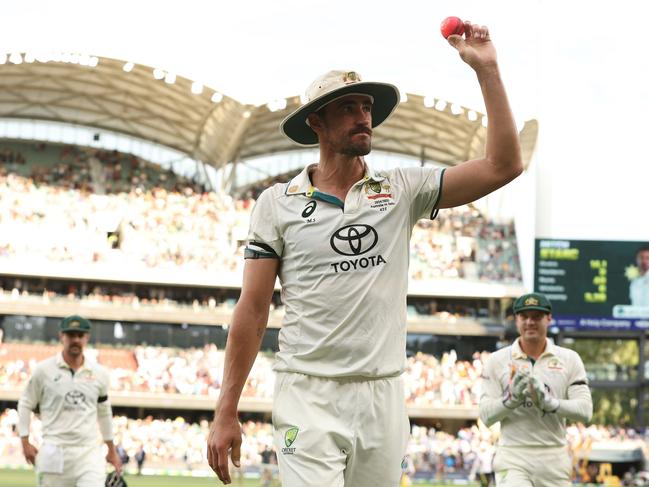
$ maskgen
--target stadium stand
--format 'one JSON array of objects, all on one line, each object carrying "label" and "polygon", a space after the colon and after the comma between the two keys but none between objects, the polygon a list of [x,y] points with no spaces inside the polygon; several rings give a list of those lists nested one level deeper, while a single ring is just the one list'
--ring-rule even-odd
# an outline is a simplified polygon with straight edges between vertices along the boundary
[{"label": "stadium stand", "polygon": [[[50,152],[58,152],[59,148],[43,149],[43,158],[30,162],[41,153],[28,153],[19,171],[7,171],[17,164],[7,164],[0,168],[0,213],[5,231],[0,238],[0,258],[91,265],[108,264],[131,270],[152,268],[194,272],[203,271],[241,273],[242,250],[253,200],[235,200],[214,192],[205,192],[196,186],[172,177],[141,170],[145,165],[141,160],[114,152],[93,151],[63,146],[58,159]],[[436,220],[419,222],[412,233],[411,276],[416,282],[438,278],[462,278],[498,282],[521,283],[520,267],[512,222],[501,224],[487,218],[474,208],[462,207],[442,212]],[[91,172],[89,161],[97,161],[98,169]],[[62,226],[68,230],[64,233],[55,231]]]},{"label": "stadium stand", "polygon": [[[138,346],[132,349],[113,349],[109,348],[89,349],[86,354],[92,360],[96,360],[111,369],[111,387],[112,391],[199,395],[218,397],[223,370],[224,352],[212,344],[199,349],[176,349],[152,346]],[[417,407],[428,407],[458,405],[476,406],[479,396],[479,379],[484,361],[489,353],[476,353],[472,361],[458,360],[454,350],[438,358],[419,352],[408,359],[404,378],[407,402]],[[37,362],[58,352],[59,347],[52,345],[5,343],[0,346],[0,390],[21,390]],[[271,399],[274,385],[273,360],[271,354],[259,353],[242,394],[243,398]]]}]

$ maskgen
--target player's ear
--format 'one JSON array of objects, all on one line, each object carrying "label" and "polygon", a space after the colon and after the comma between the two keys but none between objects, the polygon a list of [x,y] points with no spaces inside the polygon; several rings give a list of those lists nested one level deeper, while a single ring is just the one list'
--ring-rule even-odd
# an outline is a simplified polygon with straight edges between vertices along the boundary
[{"label": "player's ear", "polygon": [[317,113],[313,112],[315,113],[310,113],[307,117],[308,125],[317,133],[318,130],[321,130],[323,125],[321,116]]}]

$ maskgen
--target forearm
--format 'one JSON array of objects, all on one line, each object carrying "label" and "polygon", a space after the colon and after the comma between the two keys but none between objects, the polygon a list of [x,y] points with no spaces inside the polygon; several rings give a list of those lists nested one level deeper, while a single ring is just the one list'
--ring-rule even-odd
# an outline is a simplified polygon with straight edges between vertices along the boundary
[{"label": "forearm", "polygon": [[484,99],[488,119],[486,147],[486,157],[498,172],[510,173],[512,179],[522,172],[522,159],[518,134],[514,118],[509,103],[506,92],[497,64],[482,67],[476,71]]},{"label": "forearm", "polygon": [[19,435],[23,441],[28,440],[30,432],[30,425],[31,421],[32,409],[27,405],[25,401],[21,398],[18,404],[18,431]]},{"label": "forearm", "polygon": [[108,449],[108,454],[116,454],[116,451],[114,442],[111,438],[110,440],[104,440],[104,442],[106,445]]},{"label": "forearm", "polygon": [[236,414],[239,399],[248,376],[260,347],[268,319],[268,306],[263,308],[252,306],[245,302],[240,301],[235,309],[226,345],[223,379],[219,398],[216,408],[216,413]]},{"label": "forearm", "polygon": [[110,404],[107,399],[106,401],[98,404],[98,409],[97,413],[99,426],[102,437],[103,440],[107,443],[112,441],[114,437],[112,415],[112,409]]},{"label": "forearm", "polygon": [[559,407],[556,413],[561,416],[572,421],[585,423],[591,420],[593,409],[592,400],[588,386],[579,386],[581,390],[572,393],[570,399],[559,399]]},{"label": "forearm", "polygon": [[480,401],[479,406],[480,418],[485,425],[489,427],[505,418],[510,414],[511,410],[504,405],[502,398],[483,397]]}]

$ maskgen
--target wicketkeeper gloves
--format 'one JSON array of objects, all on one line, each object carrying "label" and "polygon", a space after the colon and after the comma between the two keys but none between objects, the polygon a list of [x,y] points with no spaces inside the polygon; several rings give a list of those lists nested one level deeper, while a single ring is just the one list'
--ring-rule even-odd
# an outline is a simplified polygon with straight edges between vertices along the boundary
[{"label": "wicketkeeper gloves", "polygon": [[560,404],[558,399],[552,395],[549,389],[540,381],[535,377],[531,377],[529,381],[529,390],[532,401],[543,413],[555,413],[558,409]]},{"label": "wicketkeeper gloves", "polygon": [[525,394],[530,382],[530,377],[528,373],[519,369],[516,372],[513,378],[508,386],[505,390],[502,401],[504,406],[510,409],[513,409],[521,405],[525,399]]}]

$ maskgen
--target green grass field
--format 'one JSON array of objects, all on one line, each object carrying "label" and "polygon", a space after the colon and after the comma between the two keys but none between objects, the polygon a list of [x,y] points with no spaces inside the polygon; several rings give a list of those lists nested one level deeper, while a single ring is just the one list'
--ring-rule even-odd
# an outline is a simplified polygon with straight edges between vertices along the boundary
[{"label": "green grass field", "polygon": [[[141,476],[127,475],[125,478],[129,487],[173,487],[177,486],[186,487],[211,487],[223,485],[215,476],[208,478],[184,477],[162,476]],[[34,472],[30,470],[18,470],[0,469],[0,486],[5,487],[34,487],[36,484],[36,478]],[[243,482],[234,480],[231,487],[260,487],[261,483],[257,480],[243,480]],[[443,487],[445,484],[416,484],[417,486],[426,487]],[[448,487],[449,483],[444,486]]]},{"label": "green grass field", "polygon": [[[129,487],[173,487],[177,486],[184,487],[211,487],[223,485],[216,477],[206,478],[162,476],[139,476],[127,475],[125,478]],[[16,470],[0,469],[0,486],[5,487],[32,487],[36,486],[36,478],[34,472],[30,470]],[[242,484],[235,479],[231,485],[233,487],[260,487],[261,483],[257,480],[244,480]],[[443,487],[443,484],[416,484],[417,486],[426,487]],[[449,483],[444,486],[449,487]]]},{"label": "green grass field", "polygon": [[[162,476],[141,476],[127,475],[125,478],[129,487],[217,487],[223,485],[215,476],[208,478],[186,477]],[[36,482],[35,473],[31,470],[20,470],[0,469],[0,487],[36,487]],[[260,487],[260,480],[246,480],[240,481],[234,480],[231,487]],[[450,487],[452,484],[415,483],[412,487]],[[478,484],[468,484],[463,487],[478,487]],[[277,483],[272,487],[279,487]],[[577,483],[572,487],[578,487]]]}]

